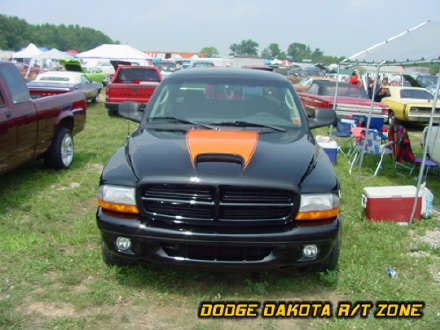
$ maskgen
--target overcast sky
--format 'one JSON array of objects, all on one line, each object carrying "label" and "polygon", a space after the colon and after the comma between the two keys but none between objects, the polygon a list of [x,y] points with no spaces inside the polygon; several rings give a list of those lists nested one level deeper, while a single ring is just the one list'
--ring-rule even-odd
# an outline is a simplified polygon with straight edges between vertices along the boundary
[{"label": "overcast sky", "polygon": [[440,21],[440,0],[388,0],[382,1],[360,0],[194,0],[64,0],[0,0],[0,14],[15,16],[25,20],[30,24],[75,24],[96,29],[123,44],[128,44],[143,51],[176,52],[199,52],[203,47],[210,46],[217,48],[221,56],[228,56],[230,45],[249,39],[256,41],[259,45],[259,52],[274,42],[285,52],[290,44],[296,42],[308,45],[313,50],[318,47],[325,55],[342,56],[349,56],[427,20]]}]

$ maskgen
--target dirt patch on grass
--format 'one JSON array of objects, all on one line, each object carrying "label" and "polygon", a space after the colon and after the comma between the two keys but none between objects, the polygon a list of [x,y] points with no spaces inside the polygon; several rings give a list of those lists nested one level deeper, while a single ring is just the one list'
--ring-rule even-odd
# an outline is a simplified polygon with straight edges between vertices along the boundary
[{"label": "dirt patch on grass", "polygon": [[62,303],[60,302],[56,303],[32,301],[30,298],[26,298],[24,302],[16,311],[22,313],[29,315],[34,315],[34,317],[42,316],[47,317],[53,318],[66,317],[72,317],[76,316],[75,309],[73,305],[68,303]]},{"label": "dirt patch on grass", "polygon": [[434,209],[433,219],[437,225],[435,229],[431,229],[426,231],[423,235],[415,235],[412,231],[411,235],[415,243],[415,249],[406,255],[419,258],[430,257],[435,259],[435,261],[429,268],[436,283],[440,285],[440,259],[438,256],[434,256],[428,251],[419,250],[417,247],[417,242],[425,243],[435,248],[440,249],[440,212]]},{"label": "dirt patch on grass", "polygon": [[421,241],[429,244],[434,247],[439,248],[440,248],[440,230],[438,229],[434,229],[436,230],[430,230],[425,233],[426,234],[417,238],[417,239]]}]

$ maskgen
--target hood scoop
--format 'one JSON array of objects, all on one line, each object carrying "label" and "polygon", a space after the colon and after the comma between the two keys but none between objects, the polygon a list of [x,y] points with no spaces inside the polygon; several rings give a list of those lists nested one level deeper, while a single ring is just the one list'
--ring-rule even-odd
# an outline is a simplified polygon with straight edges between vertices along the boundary
[{"label": "hood scoop", "polygon": [[196,156],[195,160],[195,164],[196,168],[199,163],[208,162],[216,162],[235,163],[241,165],[242,169],[244,167],[245,161],[244,159],[241,155],[233,154],[211,153],[207,153],[203,154],[200,154]]},{"label": "hood scoop", "polygon": [[233,131],[211,130],[191,130],[187,132],[187,146],[191,159],[192,163],[195,169],[198,163],[203,162],[223,162],[236,163],[240,164],[243,169],[247,167],[252,158],[256,148],[259,136],[258,132],[252,131]]}]

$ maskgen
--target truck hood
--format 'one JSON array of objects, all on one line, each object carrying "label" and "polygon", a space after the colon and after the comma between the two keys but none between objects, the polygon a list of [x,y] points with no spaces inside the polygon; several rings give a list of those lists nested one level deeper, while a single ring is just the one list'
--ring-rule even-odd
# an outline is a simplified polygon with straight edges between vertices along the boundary
[{"label": "truck hood", "polygon": [[140,129],[130,137],[126,147],[126,154],[136,177],[141,181],[158,180],[188,180],[192,178],[211,183],[220,182],[237,184],[241,182],[276,182],[280,185],[290,184],[299,187],[301,183],[308,175],[316,164],[319,155],[324,153],[315,143],[313,137],[301,131],[275,132],[263,133],[244,131],[201,130],[175,131],[151,129]]}]

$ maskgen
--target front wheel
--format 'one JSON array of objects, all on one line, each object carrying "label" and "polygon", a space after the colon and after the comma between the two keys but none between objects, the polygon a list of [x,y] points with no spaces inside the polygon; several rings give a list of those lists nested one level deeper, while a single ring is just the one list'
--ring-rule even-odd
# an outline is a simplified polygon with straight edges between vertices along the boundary
[{"label": "front wheel", "polygon": [[48,166],[54,169],[66,169],[72,164],[74,155],[74,144],[73,137],[69,129],[61,127],[57,132],[53,140],[52,145],[45,155],[45,161]]}]

